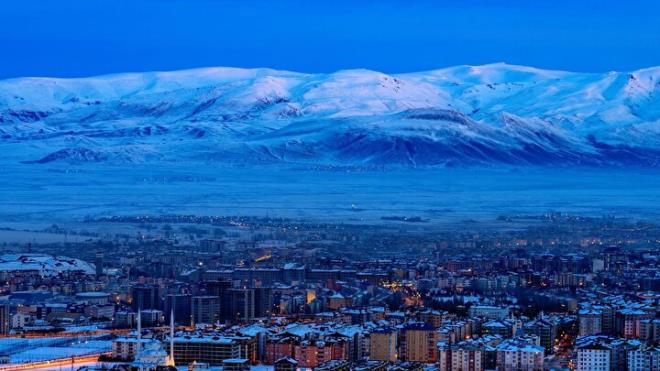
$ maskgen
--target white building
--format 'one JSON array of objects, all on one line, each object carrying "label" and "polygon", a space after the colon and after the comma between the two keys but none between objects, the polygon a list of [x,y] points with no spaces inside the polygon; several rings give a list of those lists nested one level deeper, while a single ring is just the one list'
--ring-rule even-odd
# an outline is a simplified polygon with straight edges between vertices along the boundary
[{"label": "white building", "polygon": [[584,336],[597,335],[603,333],[602,324],[602,312],[598,310],[594,309],[583,309],[578,312],[579,322],[579,336]]},{"label": "white building", "polygon": [[480,317],[492,319],[497,319],[501,320],[507,318],[509,315],[509,309],[507,308],[491,306],[472,306],[469,311],[469,317]]},{"label": "white building", "polygon": [[137,353],[138,347],[138,340],[143,346],[152,340],[148,339],[144,339],[132,338],[121,337],[113,340],[112,347],[112,357],[118,359],[129,361],[134,360]]},{"label": "white building", "polygon": [[597,343],[578,348],[577,355],[577,371],[610,371],[611,363],[611,349],[602,345],[602,344]]},{"label": "white building", "polygon": [[632,350],[628,352],[628,371],[660,371],[660,348],[653,347],[649,348]]},{"label": "white building", "polygon": [[544,363],[544,349],[542,346],[532,345],[516,339],[504,341],[496,347],[496,369],[499,371],[542,371]]}]

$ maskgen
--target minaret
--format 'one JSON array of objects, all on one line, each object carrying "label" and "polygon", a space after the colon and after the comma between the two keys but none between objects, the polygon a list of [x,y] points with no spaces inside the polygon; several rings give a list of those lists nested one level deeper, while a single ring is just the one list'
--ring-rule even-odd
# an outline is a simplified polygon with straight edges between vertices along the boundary
[{"label": "minaret", "polygon": [[137,320],[137,348],[136,353],[135,360],[139,361],[140,360],[141,350],[141,311],[142,310],[138,309]]},{"label": "minaret", "polygon": [[169,355],[167,361],[167,366],[175,366],[174,357],[174,312],[172,307],[170,315],[170,330],[169,349],[170,347]]}]

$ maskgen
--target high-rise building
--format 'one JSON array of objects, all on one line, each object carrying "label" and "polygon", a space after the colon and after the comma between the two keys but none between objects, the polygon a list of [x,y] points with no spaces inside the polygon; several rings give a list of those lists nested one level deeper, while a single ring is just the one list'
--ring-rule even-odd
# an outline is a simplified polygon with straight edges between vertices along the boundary
[{"label": "high-rise building", "polygon": [[220,316],[220,300],[218,297],[210,295],[203,296],[192,296],[192,324],[212,324],[218,321]]},{"label": "high-rise building", "polygon": [[597,311],[601,313],[601,333],[604,335],[615,335],[615,319],[616,311],[613,307],[606,305],[593,305],[588,308],[584,308],[581,310],[588,309],[593,311]]},{"label": "high-rise building", "polygon": [[165,299],[165,314],[166,320],[169,324],[171,314],[173,313],[175,324],[184,325],[189,325],[191,322],[192,295],[188,294],[168,294]]},{"label": "high-rise building", "polygon": [[104,261],[104,256],[103,251],[98,251],[96,252],[95,259],[95,264],[96,276],[97,278],[103,275]]},{"label": "high-rise building", "polygon": [[146,309],[140,311],[140,318],[143,326],[158,326],[164,323],[165,319],[163,312],[159,310],[155,309]]},{"label": "high-rise building", "polygon": [[263,287],[258,288],[254,288],[254,316],[258,318],[263,317],[269,317],[272,313],[273,303],[273,299],[272,292],[271,288]]},{"label": "high-rise building", "polygon": [[656,343],[660,342],[660,319],[646,319],[640,321],[640,339],[645,341],[648,343]]},{"label": "high-rise building", "polygon": [[444,343],[440,343],[438,347],[438,365],[439,371],[483,371],[485,368],[485,361],[486,351],[484,345],[475,341],[465,341],[452,345]]},{"label": "high-rise building", "polygon": [[540,338],[540,345],[544,347],[546,354],[550,354],[554,352],[554,348],[556,336],[557,336],[558,328],[557,324],[550,320],[546,318],[541,314],[537,319],[526,324],[524,327],[526,333],[534,334]]},{"label": "high-rise building", "polygon": [[611,349],[599,343],[593,343],[578,348],[577,353],[577,371],[610,371],[611,365]]},{"label": "high-rise building", "polygon": [[122,328],[131,328],[136,326],[137,322],[137,313],[129,311],[119,311],[114,314],[114,326]]},{"label": "high-rise building", "polygon": [[8,303],[0,303],[0,334],[8,334],[11,328],[11,324],[10,307]]},{"label": "high-rise building", "polygon": [[207,295],[211,295],[219,297],[223,297],[222,296],[224,292],[232,287],[231,281],[225,280],[212,280],[203,282],[203,287],[205,287]]},{"label": "high-rise building", "polygon": [[392,362],[396,362],[398,357],[397,350],[397,332],[389,328],[387,329],[378,329],[371,332],[370,339],[370,359]]},{"label": "high-rise building", "polygon": [[626,338],[640,338],[642,325],[641,321],[654,318],[656,314],[637,309],[625,308],[616,312],[616,328],[617,334]]},{"label": "high-rise building", "polygon": [[627,363],[628,371],[660,371],[660,347],[652,347],[644,348],[632,350],[628,352],[627,359]]},{"label": "high-rise building", "polygon": [[224,291],[221,304],[221,321],[240,322],[248,321],[255,318],[255,293],[254,289],[248,288],[232,288]]},{"label": "high-rise building", "polygon": [[579,322],[579,336],[584,336],[597,335],[603,333],[602,326],[602,320],[603,316],[601,311],[596,309],[583,309],[578,312]]},{"label": "high-rise building", "polygon": [[305,280],[305,266],[300,264],[292,263],[286,263],[283,268],[283,280],[288,283],[293,282],[301,282]]},{"label": "high-rise building", "polygon": [[583,371],[590,370],[599,371],[626,370],[628,363],[629,353],[640,348],[641,343],[636,340],[629,340],[606,336],[588,336],[586,337],[580,337],[576,339],[577,356],[577,371]]},{"label": "high-rise building", "polygon": [[432,363],[437,361],[437,344],[439,340],[439,334],[434,327],[424,323],[415,323],[407,325],[403,330],[405,341],[403,354],[406,361],[411,361],[427,363]]},{"label": "high-rise building", "polygon": [[131,306],[134,311],[149,309],[161,309],[161,304],[160,289],[153,285],[135,285],[131,287]]}]

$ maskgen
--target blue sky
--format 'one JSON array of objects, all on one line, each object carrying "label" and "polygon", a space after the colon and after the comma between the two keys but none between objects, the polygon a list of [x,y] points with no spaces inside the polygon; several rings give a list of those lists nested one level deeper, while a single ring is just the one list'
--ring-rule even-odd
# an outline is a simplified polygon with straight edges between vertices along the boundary
[{"label": "blue sky", "polygon": [[660,1],[559,0],[551,1],[397,1],[297,0],[263,1],[171,0],[3,0],[0,9],[0,78],[20,76],[82,76],[129,71],[168,70],[208,66],[266,67],[309,72],[327,72],[350,68],[367,68],[391,73],[424,70],[460,64],[481,64],[499,62],[578,71],[630,70],[660,64]]}]

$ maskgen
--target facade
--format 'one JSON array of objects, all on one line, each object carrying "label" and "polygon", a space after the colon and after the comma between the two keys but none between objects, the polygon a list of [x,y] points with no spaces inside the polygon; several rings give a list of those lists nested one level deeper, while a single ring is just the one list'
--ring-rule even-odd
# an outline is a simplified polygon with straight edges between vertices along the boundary
[{"label": "facade", "polygon": [[654,314],[637,309],[626,309],[628,308],[617,311],[616,316],[616,326],[618,334],[626,338],[640,338],[642,333],[642,321],[654,318]]},{"label": "facade", "polygon": [[0,303],[0,334],[8,334],[11,328],[11,322],[10,307],[8,303]]},{"label": "facade", "polygon": [[77,293],[75,297],[77,301],[82,302],[89,304],[93,304],[102,305],[108,304],[109,300],[109,294],[104,292],[81,292]]},{"label": "facade", "polygon": [[93,318],[99,318],[110,319],[114,317],[115,311],[115,306],[112,304],[107,304],[105,305],[94,305],[85,307],[85,314]]},{"label": "facade", "polygon": [[525,325],[524,329],[526,333],[533,334],[539,337],[540,341],[540,345],[544,347],[547,355],[554,352],[555,341],[557,334],[558,330],[558,326],[553,322],[545,318],[541,314],[541,317]]},{"label": "facade", "polygon": [[258,288],[254,288],[254,316],[258,318],[262,318],[269,317],[272,313],[273,305],[273,301],[272,292],[271,288],[265,287],[260,287]]},{"label": "facade", "polygon": [[221,337],[198,337],[184,336],[184,337],[174,337],[174,359],[176,364],[190,364],[194,362],[203,363],[207,363],[211,365],[222,365],[224,360],[241,358],[241,348],[239,343],[233,339]]},{"label": "facade", "polygon": [[602,318],[603,318],[601,310],[589,309],[585,309],[578,312],[579,322],[579,336],[586,336],[602,334],[603,333]]},{"label": "facade", "polygon": [[95,268],[95,272],[97,277],[103,276],[104,260],[103,261],[104,256],[103,251],[97,251],[95,257],[95,262],[94,260]]},{"label": "facade", "polygon": [[294,359],[290,357],[283,357],[274,362],[274,371],[296,371],[298,367],[298,362]]},{"label": "facade", "polygon": [[160,309],[161,306],[160,289],[153,285],[135,285],[131,287],[131,307],[136,313],[138,310],[155,309]]},{"label": "facade", "polygon": [[212,324],[218,321],[220,313],[220,299],[215,296],[208,295],[204,296],[196,296],[192,297],[192,324]]},{"label": "facade", "polygon": [[397,347],[397,334],[394,330],[388,329],[373,331],[370,336],[370,359],[391,362],[396,362],[398,358]]},{"label": "facade", "polygon": [[590,345],[578,348],[577,355],[577,371],[610,371],[612,365],[611,352],[609,348],[604,346],[601,344],[590,344]]},{"label": "facade", "polygon": [[164,315],[162,311],[154,309],[149,309],[145,310],[139,311],[143,327],[144,326],[156,326],[160,325],[164,323]]},{"label": "facade", "polygon": [[640,339],[648,343],[656,343],[660,342],[660,319],[646,319],[641,321],[640,322]]},{"label": "facade", "polygon": [[654,347],[647,348],[642,348],[634,350],[628,352],[628,357],[627,363],[628,371],[660,371],[660,348]]},{"label": "facade", "polygon": [[224,290],[221,305],[221,321],[241,322],[245,322],[255,318],[255,293],[254,289],[246,288],[232,288]]},{"label": "facade", "polygon": [[496,371],[543,371],[544,357],[544,348],[542,347],[515,340],[507,340],[496,346]]},{"label": "facade", "polygon": [[296,340],[291,337],[284,337],[286,338],[273,339],[269,339],[266,343],[266,347],[265,362],[268,364],[272,364],[280,359],[289,357],[293,357],[294,353],[294,347]]},{"label": "facade", "polygon": [[403,352],[405,355],[405,360],[410,361],[428,363],[433,363],[437,361],[437,344],[439,340],[439,333],[431,326],[425,323],[415,323],[409,325],[404,328],[405,348]]},{"label": "facade", "polygon": [[304,341],[294,347],[294,357],[299,363],[299,367],[304,368],[314,368],[327,362],[333,360],[345,360],[347,357],[347,351],[345,342],[336,342],[318,341],[314,342]]},{"label": "facade", "polygon": [[150,341],[149,339],[145,339],[129,338],[122,337],[115,339],[112,343],[112,356],[113,358],[125,361],[133,361],[137,353],[138,345],[138,341],[142,344],[143,348],[146,343]]},{"label": "facade", "polygon": [[438,367],[439,371],[483,371],[485,368],[485,349],[482,345],[475,342],[466,341],[451,346],[444,344],[440,344],[438,348]]},{"label": "facade", "polygon": [[166,317],[166,322],[170,323],[170,316],[173,312],[175,324],[182,325],[190,325],[192,318],[191,319],[192,311],[191,313],[192,305],[192,296],[189,294],[168,294],[165,299],[165,308],[164,313]]},{"label": "facade", "polygon": [[120,311],[115,313],[114,318],[114,326],[122,328],[132,328],[136,326],[137,322],[137,315],[135,312],[127,311]]},{"label": "facade", "polygon": [[508,308],[497,307],[493,306],[472,306],[469,311],[469,317],[481,317],[485,318],[501,320],[506,318],[509,316],[509,312]]}]

